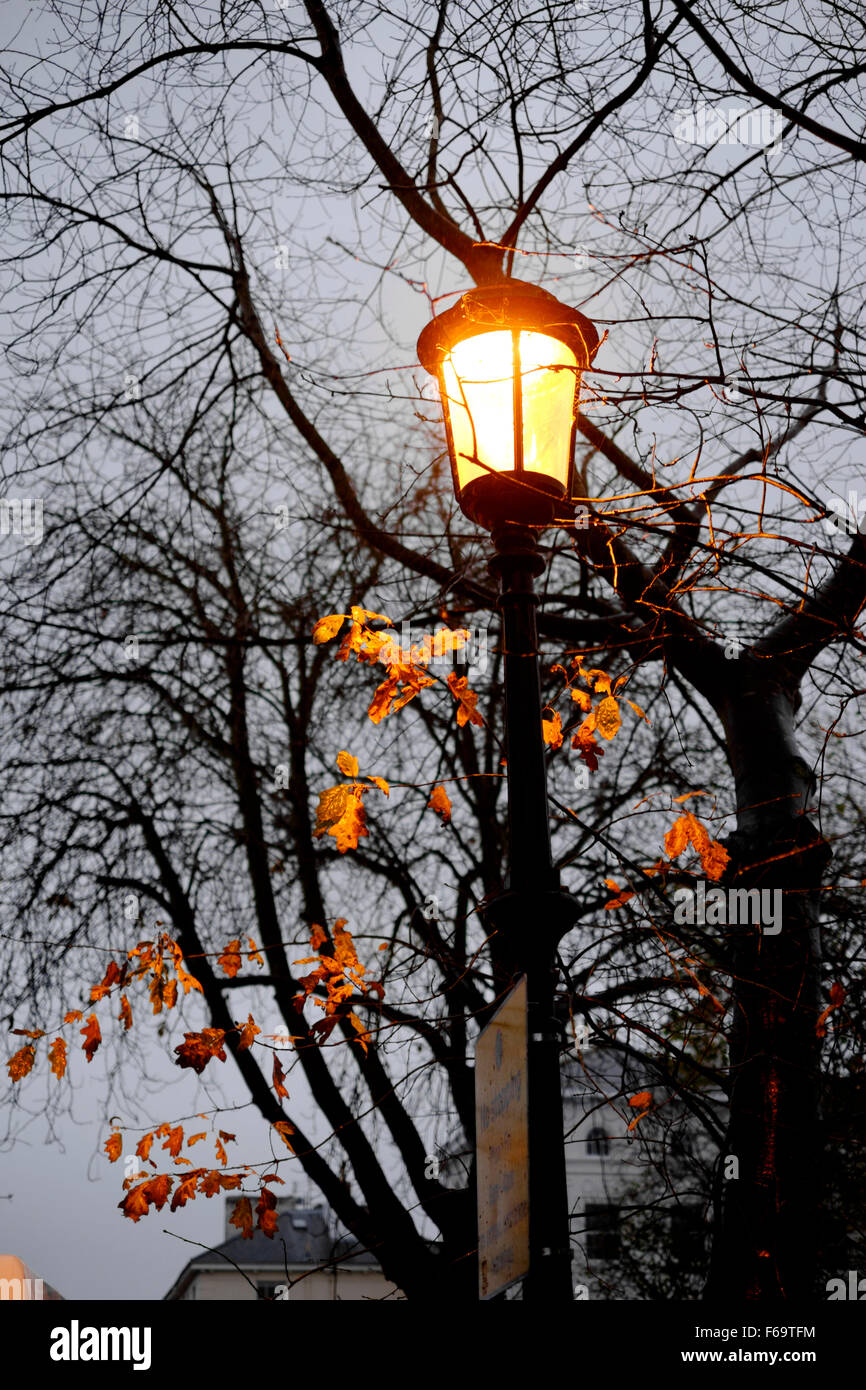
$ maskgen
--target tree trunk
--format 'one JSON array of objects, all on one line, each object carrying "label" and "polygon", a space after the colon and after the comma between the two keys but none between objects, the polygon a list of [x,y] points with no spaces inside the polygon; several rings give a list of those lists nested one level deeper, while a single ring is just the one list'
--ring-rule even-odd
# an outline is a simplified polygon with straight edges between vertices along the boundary
[{"label": "tree trunk", "polygon": [[818,996],[820,958],[817,892],[830,851],[805,814],[812,779],[808,767],[797,754],[793,734],[796,695],[761,678],[745,661],[739,673],[745,678],[720,707],[737,788],[738,828],[727,844],[731,855],[724,886],[780,891],[781,919],[771,925],[728,925],[722,929],[733,980],[729,1042],[731,1091],[728,1133],[721,1163],[721,1203],[706,1297],[774,1301],[814,1295],[820,1166]]}]

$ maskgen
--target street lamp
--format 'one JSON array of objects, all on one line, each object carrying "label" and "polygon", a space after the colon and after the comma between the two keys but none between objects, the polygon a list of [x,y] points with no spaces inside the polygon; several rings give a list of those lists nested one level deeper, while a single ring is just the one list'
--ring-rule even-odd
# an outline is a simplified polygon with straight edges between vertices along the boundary
[{"label": "street lamp", "polygon": [[508,888],[487,903],[483,915],[498,973],[507,982],[526,976],[527,1013],[529,1263],[523,1289],[525,1301],[572,1301],[571,1262],[560,1074],[562,1028],[555,1011],[556,961],[559,942],[578,916],[573,900],[562,891],[552,860],[541,710],[534,580],[546,566],[538,548],[537,531],[562,515],[573,494],[574,446],[582,372],[588,368],[600,340],[590,320],[538,287],[514,280],[472,290],[423,329],[418,342],[419,361],[438,381],[456,498],[465,515],[490,531],[495,552],[488,569],[498,579],[504,658],[508,787]]},{"label": "street lamp", "polygon": [[574,444],[582,372],[589,366],[599,341],[594,325],[584,316],[534,285],[507,281],[499,285],[481,287],[464,294],[456,305],[430,321],[418,339],[419,362],[438,380],[455,491],[462,512],[489,530],[504,522],[547,525],[554,519],[556,503],[569,500],[572,493]]}]

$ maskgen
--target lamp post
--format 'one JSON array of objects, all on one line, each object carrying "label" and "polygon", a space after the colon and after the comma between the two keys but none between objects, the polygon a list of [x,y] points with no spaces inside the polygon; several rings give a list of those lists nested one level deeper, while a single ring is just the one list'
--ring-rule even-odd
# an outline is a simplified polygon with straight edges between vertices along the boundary
[{"label": "lamp post", "polygon": [[504,657],[508,786],[508,874],[506,890],[488,902],[484,918],[500,974],[507,981],[526,975],[528,1005],[529,1205],[529,1270],[523,1289],[525,1301],[573,1301],[560,1075],[562,1031],[555,1013],[556,956],[559,942],[576,918],[575,903],[562,890],[552,861],[542,726],[534,581],[546,568],[537,541],[538,530],[555,522],[558,504],[564,509],[572,497],[576,422],[582,371],[588,367],[600,341],[592,322],[536,286],[508,280],[472,290],[424,328],[418,342],[419,361],[438,381],[456,498],[466,516],[490,531],[495,553],[488,568],[498,581]]}]

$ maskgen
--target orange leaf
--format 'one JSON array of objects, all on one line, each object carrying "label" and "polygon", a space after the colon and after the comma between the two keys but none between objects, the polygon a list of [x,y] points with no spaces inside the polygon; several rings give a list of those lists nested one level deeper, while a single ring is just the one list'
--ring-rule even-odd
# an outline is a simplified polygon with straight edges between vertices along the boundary
[{"label": "orange leaf", "polygon": [[218,1160],[226,1167],[228,1160],[223,1141],[235,1141],[236,1135],[220,1130],[215,1145],[215,1149]]},{"label": "orange leaf", "polygon": [[433,789],[427,806],[441,817],[443,824],[449,823],[451,819],[452,808],[451,803],[443,785],[437,785]]},{"label": "orange leaf", "polygon": [[826,1034],[826,1020],[833,1011],[841,1006],[846,996],[846,991],[840,983],[836,982],[830,988],[830,1003],[820,1015],[816,1023],[816,1037],[823,1038]]},{"label": "orange leaf", "polygon": [[129,1030],[132,1025],[132,1013],[130,1004],[126,995],[121,995],[121,1009],[118,1018],[124,1025],[125,1030]]},{"label": "orange leaf", "polygon": [[178,1154],[182,1145],[184,1132],[182,1125],[169,1129],[168,1137],[162,1147],[168,1150],[172,1158],[175,1158]]},{"label": "orange leaf", "polygon": [[344,777],[357,778],[359,770],[358,758],[341,749],[337,756],[336,762],[338,769]]},{"label": "orange leaf", "polygon": [[248,1197],[242,1197],[236,1206],[228,1224],[234,1225],[240,1231],[244,1239],[253,1239],[253,1231],[252,1208]]},{"label": "orange leaf", "polygon": [[207,1137],[207,1132],[202,1131],[190,1136],[187,1139],[187,1147],[190,1147],[197,1142]]},{"label": "orange leaf", "polygon": [[87,1018],[85,1028],[79,1030],[85,1040],[82,1046],[89,1064],[102,1040],[98,1021],[95,1015],[91,1014]]},{"label": "orange leaf", "polygon": [[616,896],[604,904],[605,910],[613,910],[625,904],[635,895],[632,890],[624,889],[620,889],[617,883],[613,879],[607,878],[603,882]]},{"label": "orange leaf", "polygon": [[97,1002],[107,995],[110,991],[112,987],[121,977],[121,973],[120,969],[115,961],[111,960],[108,965],[105,975],[101,984],[92,987],[91,992],[91,1002]]},{"label": "orange leaf", "polygon": [[289,1094],[283,1083],[285,1078],[284,1072],[278,1056],[275,1055],[273,1063],[273,1086],[278,1097],[281,1098],[288,1098]]},{"label": "orange leaf", "polygon": [[123,1146],[122,1134],[118,1131],[114,1131],[109,1137],[104,1146],[105,1151],[112,1163],[116,1162],[121,1157]]},{"label": "orange leaf", "polygon": [[700,856],[703,870],[709,879],[716,880],[721,877],[729,861],[729,853],[720,842],[713,840],[706,828],[691,812],[686,812],[676,820],[672,828],[665,835],[665,851],[671,859],[677,858],[690,842]]},{"label": "orange leaf", "polygon": [[607,740],[611,740],[615,735],[621,726],[621,718],[618,701],[609,694],[601,701],[596,712],[596,726],[601,736]]},{"label": "orange leaf", "polygon": [[250,1013],[247,1023],[242,1026],[240,1038],[238,1044],[238,1050],[246,1050],[251,1046],[255,1038],[261,1031],[255,1024],[252,1016]]},{"label": "orange leaf", "polygon": [[368,1044],[371,1039],[371,1035],[363,1023],[354,1012],[350,1012],[348,1016],[348,1020],[358,1035],[357,1040],[366,1054],[368,1050]]},{"label": "orange leaf", "polygon": [[170,1209],[173,1213],[177,1208],[185,1205],[187,1201],[195,1198],[199,1179],[206,1173],[206,1169],[195,1169],[181,1179],[172,1199]]},{"label": "orange leaf", "polygon": [[458,727],[462,727],[469,723],[482,727],[484,723],[483,719],[476,710],[478,695],[469,689],[467,677],[459,677],[452,671],[447,678],[447,684],[454,698],[458,701],[457,718]]},{"label": "orange leaf", "polygon": [[59,1037],[54,1040],[49,1050],[48,1055],[51,1066],[51,1070],[59,1079],[63,1077],[66,1070],[67,1060],[66,1056],[67,1052],[67,1048],[66,1041]]},{"label": "orange leaf", "polygon": [[27,1037],[33,1040],[37,1040],[45,1035],[45,1030],[13,1029],[10,1032],[15,1035]]},{"label": "orange leaf", "polygon": [[264,964],[264,959],[259,951],[253,938],[249,936],[248,941],[250,950],[247,956],[248,961],[256,963],[262,967]]},{"label": "orange leaf", "polygon": [[556,750],[560,748],[563,742],[561,717],[558,712],[554,711],[552,713],[543,715],[542,726],[544,743]]},{"label": "orange leaf", "polygon": [[64,1019],[64,1023],[78,1022],[83,1018],[83,1012],[76,1010],[66,1012]]},{"label": "orange leaf", "polygon": [[136,1155],[146,1162],[149,1157],[150,1151],[154,1138],[153,1131],[143,1136],[136,1146]]},{"label": "orange leaf", "polygon": [[319,619],[314,626],[312,634],[313,641],[317,646],[333,639],[340,630],[347,616],[343,614],[335,614]]},{"label": "orange leaf", "polygon": [[373,775],[368,774],[367,779],[377,787],[387,797],[389,797],[390,789],[389,784],[386,779]]},{"label": "orange leaf", "polygon": [[631,1132],[639,1122],[648,1113],[652,1103],[652,1093],[649,1091],[641,1091],[628,1100],[628,1105],[639,1110],[628,1126],[628,1132]]},{"label": "orange leaf", "polygon": [[33,1066],[35,1059],[35,1049],[32,1044],[28,1044],[17,1052],[7,1063],[10,1079],[14,1082],[21,1080],[28,1075]]},{"label": "orange leaf", "polygon": [[125,1215],[136,1222],[142,1216],[148,1214],[150,1204],[154,1205],[158,1211],[164,1206],[174,1180],[171,1175],[165,1174],[152,1177],[132,1188],[118,1205]]},{"label": "orange leaf", "polygon": [[259,1201],[256,1207],[256,1211],[258,1215],[258,1226],[269,1238],[273,1238],[277,1230],[276,1196],[268,1189],[264,1187],[260,1193]]},{"label": "orange leaf", "polygon": [[335,838],[338,850],[341,854],[350,849],[356,849],[360,838],[367,836],[364,807],[362,802],[363,788],[343,785],[320,792],[315,838],[325,833]]},{"label": "orange leaf", "polygon": [[587,713],[591,710],[591,697],[588,692],[582,690],[577,688],[572,688],[571,693],[572,701],[578,704],[582,712]]},{"label": "orange leaf", "polygon": [[234,978],[240,970],[242,964],[239,939],[232,939],[218,959],[218,964],[229,978]]},{"label": "orange leaf", "polygon": [[294,1127],[287,1121],[281,1121],[275,1123],[273,1127],[277,1130],[286,1146],[293,1152],[292,1143],[287,1136],[294,1133]]},{"label": "orange leaf", "polygon": [[178,1056],[177,1065],[183,1068],[190,1067],[200,1075],[208,1063],[215,1057],[224,1062],[226,1055],[222,1045],[225,1037],[224,1029],[205,1029],[200,1033],[184,1033],[185,1042],[174,1049]]},{"label": "orange leaf", "polygon": [[627,698],[627,702],[636,715],[650,725],[650,721],[645,713],[639,705]]}]

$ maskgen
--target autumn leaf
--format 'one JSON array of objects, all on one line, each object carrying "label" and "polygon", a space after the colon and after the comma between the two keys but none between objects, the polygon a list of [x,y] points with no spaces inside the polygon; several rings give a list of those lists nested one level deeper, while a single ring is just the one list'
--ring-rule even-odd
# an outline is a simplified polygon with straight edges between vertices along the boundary
[{"label": "autumn leaf", "polygon": [[378,724],[391,713],[395,713],[416,697],[423,689],[435,684],[437,679],[418,668],[403,664],[390,666],[388,677],[377,687],[368,710],[368,716],[373,724]]},{"label": "autumn leaf", "polygon": [[440,816],[443,824],[449,823],[451,819],[452,808],[451,803],[444,786],[438,785],[433,788],[427,806]]},{"label": "autumn leaf", "polygon": [[59,1037],[54,1040],[49,1050],[48,1055],[51,1068],[51,1072],[61,1079],[65,1074],[67,1062],[67,1046],[65,1040]]},{"label": "autumn leaf", "polygon": [[592,704],[591,697],[589,693],[578,688],[571,688],[571,697],[572,701],[578,704],[582,712],[587,713],[591,710]]},{"label": "autumn leaf", "polygon": [[12,1056],[7,1065],[11,1082],[19,1081],[28,1075],[34,1065],[35,1057],[35,1049],[32,1044],[28,1044]]},{"label": "autumn leaf", "polygon": [[90,1014],[87,1019],[85,1028],[79,1030],[85,1040],[82,1046],[89,1064],[102,1040],[99,1024],[95,1014]]},{"label": "autumn leaf", "polygon": [[830,1003],[820,1015],[816,1023],[816,1037],[821,1038],[826,1037],[826,1021],[831,1013],[842,1005],[846,996],[846,991],[840,983],[836,982],[830,987]]},{"label": "autumn leaf", "polygon": [[199,1192],[209,1198],[220,1193],[222,1191],[220,1180],[223,1175],[217,1170],[208,1170],[202,1178],[199,1187]]},{"label": "autumn leaf", "polygon": [[348,1021],[355,1030],[358,1035],[357,1040],[365,1053],[368,1051],[368,1044],[371,1040],[371,1036],[364,1024],[354,1012],[348,1013]]},{"label": "autumn leaf", "polygon": [[318,837],[326,833],[334,838],[339,852],[344,853],[350,849],[356,849],[360,838],[367,836],[361,788],[341,784],[320,793],[314,837]]},{"label": "autumn leaf", "polygon": [[268,1238],[273,1238],[277,1230],[276,1196],[267,1188],[262,1188],[256,1210],[258,1217],[258,1226]]},{"label": "autumn leaf", "polygon": [[637,716],[649,725],[651,724],[647,716],[641,707],[629,699],[625,700]]},{"label": "autumn leaf", "polygon": [[115,1162],[121,1157],[123,1146],[122,1134],[118,1131],[113,1131],[104,1145],[104,1149],[111,1163]]},{"label": "autumn leaf", "polygon": [[185,1205],[187,1201],[195,1198],[197,1191],[197,1186],[200,1179],[206,1173],[206,1169],[192,1169],[189,1174],[182,1178],[173,1195],[170,1208],[172,1212]]},{"label": "autumn leaf", "polygon": [[632,1120],[628,1126],[628,1132],[631,1132],[645,1115],[648,1114],[652,1104],[652,1093],[649,1091],[641,1091],[629,1099],[628,1103],[630,1107],[634,1108],[639,1111]]},{"label": "autumn leaf", "polygon": [[251,1014],[249,1014],[247,1023],[243,1025],[238,1025],[241,1029],[240,1038],[238,1044],[238,1050],[246,1050],[251,1046],[255,1038],[261,1031],[256,1025]]},{"label": "autumn leaf", "polygon": [[105,975],[101,984],[92,987],[91,992],[91,1002],[97,1002],[107,995],[110,991],[113,985],[121,979],[121,971],[116,962],[112,959],[108,965]]},{"label": "autumn leaf", "polygon": [[249,950],[247,960],[262,966],[264,965],[264,960],[253,938],[249,936],[248,940]]},{"label": "autumn leaf", "polygon": [[200,1075],[208,1063],[215,1057],[224,1062],[226,1055],[222,1045],[225,1037],[224,1029],[205,1029],[200,1033],[184,1033],[185,1042],[174,1049],[178,1056],[177,1065],[183,1068],[190,1067]]},{"label": "autumn leaf", "polygon": [[202,1131],[188,1137],[187,1140],[187,1147],[190,1147],[207,1137],[207,1131]]},{"label": "autumn leaf", "polygon": [[476,709],[478,695],[468,688],[468,677],[458,677],[456,673],[452,671],[447,678],[447,684],[454,698],[458,701],[457,718],[457,723],[460,728],[468,723],[482,727],[484,723],[483,719]]},{"label": "autumn leaf", "polygon": [[155,1136],[153,1132],[149,1132],[143,1136],[136,1146],[136,1155],[146,1162],[149,1158],[150,1150]]},{"label": "autumn leaf", "polygon": [[74,1010],[66,1013],[64,1019],[64,1023],[78,1022],[82,1019],[83,1015],[82,1011]]},{"label": "autumn leaf", "polygon": [[722,875],[729,861],[729,853],[720,842],[713,840],[706,828],[691,812],[687,812],[678,818],[665,836],[665,850],[671,860],[677,858],[690,842],[699,855],[704,872],[710,880],[718,880]]},{"label": "autumn leaf", "polygon": [[621,726],[621,718],[618,701],[609,694],[601,702],[596,711],[596,727],[601,736],[607,740],[611,740],[615,735]]},{"label": "autumn leaf", "polygon": [[332,640],[340,630],[348,614],[334,614],[322,618],[317,621],[313,629],[312,636],[314,644],[319,645]]},{"label": "autumn leaf", "polygon": [[177,1126],[169,1129],[167,1138],[162,1148],[168,1150],[172,1158],[177,1157],[183,1142],[184,1131],[182,1126]]},{"label": "autumn leaf", "polygon": [[232,939],[218,958],[218,964],[228,978],[234,978],[241,968],[242,963],[240,951],[240,939]]},{"label": "autumn leaf", "polygon": [[126,995],[121,995],[121,1009],[118,1018],[124,1025],[125,1030],[128,1031],[132,1026],[133,1021],[131,1007]]},{"label": "autumn leaf", "polygon": [[239,1230],[244,1239],[253,1239],[253,1224],[251,1203],[248,1197],[242,1197],[237,1203],[229,1222]]},{"label": "autumn leaf", "polygon": [[124,1215],[137,1222],[140,1217],[148,1214],[149,1206],[154,1205],[158,1211],[165,1205],[174,1180],[170,1174],[154,1175],[130,1190],[126,1196],[117,1206],[124,1211]]},{"label": "autumn leaf", "polygon": [[635,896],[632,890],[624,889],[620,889],[616,881],[610,878],[605,878],[604,883],[616,896],[604,904],[605,910],[613,910],[622,906]]},{"label": "autumn leaf", "polygon": [[226,1167],[228,1160],[227,1154],[223,1141],[227,1142],[236,1141],[236,1135],[220,1130],[215,1145],[215,1149],[218,1160]]},{"label": "autumn leaf", "polygon": [[344,750],[341,750],[337,756],[336,763],[339,771],[346,777],[357,778],[359,769],[358,759]]},{"label": "autumn leaf", "polygon": [[543,739],[545,744],[556,750],[562,746],[563,741],[561,717],[558,712],[553,711],[549,714],[544,714],[542,720]]},{"label": "autumn leaf", "polygon": [[278,1097],[282,1099],[289,1097],[289,1094],[283,1083],[285,1078],[284,1072],[278,1056],[275,1055],[273,1062],[273,1087]]},{"label": "autumn leaf", "polygon": [[293,1146],[288,1136],[294,1133],[294,1127],[287,1121],[276,1122],[273,1126],[278,1132],[285,1145],[293,1152]]},{"label": "autumn leaf", "polygon": [[387,797],[389,797],[390,791],[389,784],[386,779],[373,775],[368,774],[367,779],[377,787]]},{"label": "autumn leaf", "polygon": [[45,1031],[37,1029],[35,1030],[17,1028],[10,1030],[13,1035],[22,1036],[29,1038],[33,1040],[37,1040],[45,1035]]}]

